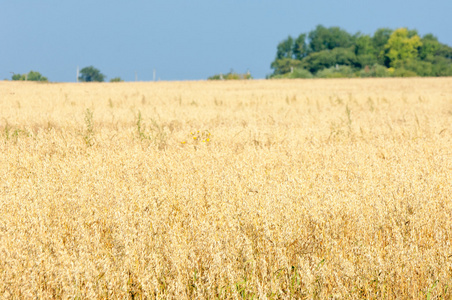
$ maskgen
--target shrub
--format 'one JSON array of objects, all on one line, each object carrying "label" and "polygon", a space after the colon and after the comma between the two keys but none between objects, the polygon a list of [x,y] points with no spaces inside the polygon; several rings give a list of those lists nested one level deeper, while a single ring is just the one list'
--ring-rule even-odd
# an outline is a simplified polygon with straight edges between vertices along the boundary
[{"label": "shrub", "polygon": [[246,80],[253,79],[253,78],[249,72],[241,74],[232,71],[223,75],[222,73],[213,75],[213,76],[208,77],[208,80]]},{"label": "shrub", "polygon": [[[434,74],[433,69],[433,64],[430,62],[426,61],[422,61],[415,59],[409,59],[411,60],[398,61],[394,66],[396,70],[401,69],[400,73],[405,74],[405,73],[406,72],[402,70],[410,71],[418,76],[431,76]],[[406,77],[408,76],[403,76]]]},{"label": "shrub", "polygon": [[348,66],[337,66],[335,67],[331,67],[327,69],[324,69],[318,72],[317,71],[316,77],[323,78],[349,78],[356,77],[354,72],[352,68]]},{"label": "shrub", "polygon": [[12,76],[12,80],[19,81],[31,81],[48,82],[48,81],[47,77],[42,76],[39,72],[35,71],[31,71],[27,74],[15,74]]},{"label": "shrub", "polygon": [[124,82],[124,80],[119,77],[115,77],[115,78],[110,79],[110,82]]},{"label": "shrub", "polygon": [[269,78],[276,79],[295,79],[300,78],[307,79],[312,78],[314,77],[312,73],[307,70],[303,68],[297,68],[293,70],[293,72],[271,76],[267,77]]},{"label": "shrub", "polygon": [[383,66],[378,64],[375,64],[371,67],[366,66],[364,69],[359,72],[360,77],[365,77],[363,78],[370,77],[387,77],[391,76],[390,70]]},{"label": "shrub", "polygon": [[392,76],[397,77],[414,77],[419,76],[416,72],[409,70],[406,69],[402,67],[403,68],[400,68],[394,69]]},{"label": "shrub", "polygon": [[289,77],[287,78],[313,78],[313,77],[312,73],[305,69],[301,68],[295,68],[292,73],[289,73]]}]

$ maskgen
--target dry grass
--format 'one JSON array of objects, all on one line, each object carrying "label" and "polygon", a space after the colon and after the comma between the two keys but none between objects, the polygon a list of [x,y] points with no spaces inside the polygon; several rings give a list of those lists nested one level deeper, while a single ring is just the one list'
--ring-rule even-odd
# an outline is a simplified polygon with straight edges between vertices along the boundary
[{"label": "dry grass", "polygon": [[228,298],[281,299],[341,298],[362,299],[451,299],[452,293],[452,79],[402,79],[139,83],[93,84],[44,84],[0,82],[0,297],[20,299],[41,298],[103,299],[112,298],[224,299]]}]

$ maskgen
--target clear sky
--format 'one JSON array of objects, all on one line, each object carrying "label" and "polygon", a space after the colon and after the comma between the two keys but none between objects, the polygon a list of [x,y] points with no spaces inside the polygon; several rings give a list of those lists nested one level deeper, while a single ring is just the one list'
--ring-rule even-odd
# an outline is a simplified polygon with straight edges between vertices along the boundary
[{"label": "clear sky", "polygon": [[319,24],[329,27],[338,26],[353,34],[359,31],[366,34],[373,34],[376,29],[384,27],[393,28],[405,27],[418,30],[420,34],[433,33],[443,43],[452,45],[452,0],[386,0],[376,1],[354,0],[315,0],[310,1],[298,0],[134,0],[110,0],[0,0],[0,79],[11,79],[12,73],[27,73],[31,70],[38,71],[51,81],[76,82],[76,69],[92,65],[97,68],[110,79],[118,76],[127,81],[134,81],[136,75],[139,81],[151,81],[154,69],[158,80],[199,80],[218,73],[226,73],[232,70],[243,73],[249,70],[254,78],[262,78],[271,73],[270,65],[275,56],[277,44],[289,35],[295,36],[311,31]]}]

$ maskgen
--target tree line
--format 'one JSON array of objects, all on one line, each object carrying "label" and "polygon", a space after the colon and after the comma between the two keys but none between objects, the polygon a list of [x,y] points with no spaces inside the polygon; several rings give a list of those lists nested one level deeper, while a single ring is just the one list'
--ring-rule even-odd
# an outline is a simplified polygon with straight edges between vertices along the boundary
[{"label": "tree line", "polygon": [[[319,25],[308,33],[303,33],[295,38],[289,36],[278,44],[275,58],[271,65],[273,73],[266,78],[307,78],[376,77],[444,76],[452,76],[452,47],[442,43],[432,34],[427,34],[421,37],[416,30],[401,28],[394,30],[386,28],[380,28],[372,35],[363,34],[359,32],[353,35],[338,27],[326,27]],[[78,80],[82,82],[105,82],[106,76],[92,66],[82,68]],[[232,71],[228,73],[212,75],[208,80],[252,79],[250,72],[240,74]],[[31,71],[26,74],[13,74],[12,80],[45,81],[49,80],[36,71]],[[124,81],[119,77],[114,77],[109,82]]]},{"label": "tree line", "polygon": [[427,34],[421,37],[416,30],[401,28],[394,30],[386,28],[380,28],[371,36],[359,32],[353,35],[338,27],[327,28],[319,24],[315,29],[307,33],[303,33],[295,38],[290,36],[277,45],[276,59],[270,64],[273,72],[268,78],[310,78],[314,77],[327,78],[354,77],[385,77],[438,76],[452,76],[452,47],[441,43],[433,34]]},{"label": "tree line", "polygon": [[[105,82],[106,76],[102,74],[100,70],[92,66],[81,68],[78,78],[79,81],[84,82]],[[47,77],[42,76],[39,72],[35,71],[31,71],[26,74],[12,74],[12,80],[21,81],[33,81],[48,82]],[[110,79],[110,82],[120,82],[124,81],[120,77],[117,77]]]}]

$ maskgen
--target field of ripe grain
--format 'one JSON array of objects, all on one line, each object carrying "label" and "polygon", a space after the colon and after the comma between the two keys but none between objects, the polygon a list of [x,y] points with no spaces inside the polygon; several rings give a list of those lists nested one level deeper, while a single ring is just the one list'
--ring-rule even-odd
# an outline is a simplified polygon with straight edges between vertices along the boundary
[{"label": "field of ripe grain", "polygon": [[26,82],[0,82],[0,299],[40,299],[146,299],[313,299],[451,299],[452,289],[452,78],[424,79],[366,79],[270,81],[41,84]]}]

